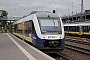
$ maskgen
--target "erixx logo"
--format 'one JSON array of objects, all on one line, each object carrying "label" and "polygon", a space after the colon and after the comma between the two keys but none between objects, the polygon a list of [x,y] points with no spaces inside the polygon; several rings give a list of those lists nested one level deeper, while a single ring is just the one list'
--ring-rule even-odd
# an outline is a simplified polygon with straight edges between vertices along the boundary
[{"label": "erixx logo", "polygon": [[57,36],[48,36],[48,38],[57,38]]}]

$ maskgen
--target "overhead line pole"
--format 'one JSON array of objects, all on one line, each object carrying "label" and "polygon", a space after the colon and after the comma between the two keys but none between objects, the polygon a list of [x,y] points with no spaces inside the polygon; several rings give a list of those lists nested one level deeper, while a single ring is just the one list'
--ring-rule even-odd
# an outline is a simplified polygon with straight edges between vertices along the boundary
[{"label": "overhead line pole", "polygon": [[72,3],[72,22],[73,20],[73,1]]},{"label": "overhead line pole", "polygon": [[81,15],[80,17],[80,21],[82,21],[82,17],[83,11],[83,0],[81,0],[81,11],[80,15]]}]

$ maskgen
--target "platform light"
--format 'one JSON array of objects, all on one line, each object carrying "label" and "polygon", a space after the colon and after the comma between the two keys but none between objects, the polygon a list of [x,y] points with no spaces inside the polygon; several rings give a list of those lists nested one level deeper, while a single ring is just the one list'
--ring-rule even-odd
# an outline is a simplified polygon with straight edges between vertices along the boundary
[{"label": "platform light", "polygon": [[2,28],[3,30],[3,27]]},{"label": "platform light", "polygon": [[15,28],[13,27],[12,27],[13,29]]},{"label": "platform light", "polygon": [[15,21],[10,21],[13,22]]},{"label": "platform light", "polygon": [[10,21],[6,21],[9,22],[10,24]]}]

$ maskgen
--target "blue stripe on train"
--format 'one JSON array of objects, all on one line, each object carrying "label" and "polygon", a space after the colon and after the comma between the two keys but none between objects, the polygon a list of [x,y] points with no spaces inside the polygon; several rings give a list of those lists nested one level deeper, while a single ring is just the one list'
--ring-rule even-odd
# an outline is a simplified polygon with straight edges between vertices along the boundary
[{"label": "blue stripe on train", "polygon": [[[43,40],[39,38],[36,34],[32,34],[33,43],[36,44],[43,44]],[[63,38],[61,43],[64,44],[65,44],[65,38]],[[33,37],[34,37],[34,38],[33,39]]]},{"label": "blue stripe on train", "polygon": [[62,39],[62,44],[65,44],[65,38]]},{"label": "blue stripe on train", "polygon": [[41,40],[36,34],[32,34],[32,42],[35,44],[43,44],[42,38]]},{"label": "blue stripe on train", "polygon": [[[37,34],[32,34],[32,38],[31,36],[32,40],[32,43],[37,44],[43,44],[43,40],[38,37]],[[65,38],[62,39],[62,44],[65,44]],[[25,34],[25,35],[29,37],[28,34]]]}]

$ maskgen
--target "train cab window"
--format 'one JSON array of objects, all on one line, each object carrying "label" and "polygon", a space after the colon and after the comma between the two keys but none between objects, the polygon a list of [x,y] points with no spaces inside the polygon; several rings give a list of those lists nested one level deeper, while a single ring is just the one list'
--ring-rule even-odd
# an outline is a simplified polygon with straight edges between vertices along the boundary
[{"label": "train cab window", "polygon": [[39,23],[42,35],[43,34],[48,33],[53,32],[51,33],[56,33],[61,34],[62,32],[61,23],[59,19],[59,18],[52,19],[54,18],[46,19],[47,18],[43,19],[39,18]]}]

